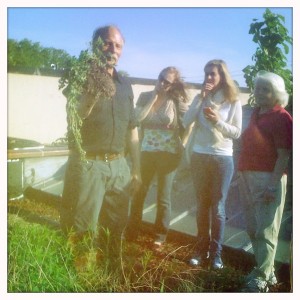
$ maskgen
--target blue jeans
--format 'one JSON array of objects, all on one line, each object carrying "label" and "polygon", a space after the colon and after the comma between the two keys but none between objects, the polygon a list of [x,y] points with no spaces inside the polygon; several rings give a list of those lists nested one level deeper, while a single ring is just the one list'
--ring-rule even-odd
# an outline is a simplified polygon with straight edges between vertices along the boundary
[{"label": "blue jeans", "polygon": [[137,229],[142,220],[144,202],[148,192],[151,183],[155,175],[157,175],[157,209],[155,225],[156,238],[164,241],[166,238],[167,232],[169,228],[171,208],[171,195],[173,180],[175,175],[175,171],[179,162],[178,155],[167,152],[145,152],[147,151],[141,153],[141,168],[142,186],[138,193],[133,197],[130,214],[130,218],[128,226],[128,232],[131,236],[135,236],[137,233]]},{"label": "blue jeans", "polygon": [[199,255],[204,255],[208,252],[210,252],[210,256],[220,256],[221,254],[224,234],[226,214],[225,216],[225,204],[234,169],[233,160],[232,156],[226,156],[202,154],[193,152],[191,159],[191,168],[193,183],[195,188],[197,201],[197,226],[198,230],[197,243],[197,251]]}]

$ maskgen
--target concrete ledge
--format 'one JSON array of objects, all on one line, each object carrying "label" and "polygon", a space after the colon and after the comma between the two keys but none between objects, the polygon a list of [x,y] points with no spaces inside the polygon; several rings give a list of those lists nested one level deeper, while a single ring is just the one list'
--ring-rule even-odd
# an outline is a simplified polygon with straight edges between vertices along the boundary
[{"label": "concrete ledge", "polygon": [[32,158],[46,157],[61,156],[68,156],[70,151],[69,151],[67,147],[46,147],[42,149],[24,149],[12,150],[8,150],[7,154],[9,159]]}]

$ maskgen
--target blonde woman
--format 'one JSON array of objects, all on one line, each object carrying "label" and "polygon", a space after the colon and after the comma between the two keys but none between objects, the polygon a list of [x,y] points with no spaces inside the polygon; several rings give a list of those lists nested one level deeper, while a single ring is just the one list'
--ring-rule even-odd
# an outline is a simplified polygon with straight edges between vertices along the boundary
[{"label": "blonde woman", "polygon": [[215,59],[208,62],[204,68],[205,78],[202,89],[201,94],[196,96],[191,105],[184,118],[183,124],[185,128],[189,128],[194,122],[194,129],[191,162],[191,172],[197,200],[197,225],[198,231],[195,255],[190,260],[190,265],[209,266],[214,270],[223,268],[223,263],[221,258],[222,246],[225,224],[225,203],[234,169],[233,160],[233,139],[238,139],[241,133],[242,119],[242,113],[241,104],[238,98],[238,89],[231,77],[224,61]]},{"label": "blonde woman", "polygon": [[157,176],[157,210],[155,224],[155,228],[154,247],[161,247],[165,241],[169,227],[171,207],[171,192],[175,171],[180,161],[182,143],[179,138],[182,126],[182,120],[183,114],[188,110],[188,97],[186,91],[186,87],[176,67],[167,67],[161,71],[158,77],[157,83],[153,91],[141,93],[136,105],[136,115],[138,120],[141,124],[143,135],[141,142],[141,166],[142,186],[140,190],[133,198],[130,215],[130,219],[126,235],[128,239],[134,239],[138,236],[139,225],[142,220],[142,214],[145,198],[148,192],[149,187],[154,177]]}]

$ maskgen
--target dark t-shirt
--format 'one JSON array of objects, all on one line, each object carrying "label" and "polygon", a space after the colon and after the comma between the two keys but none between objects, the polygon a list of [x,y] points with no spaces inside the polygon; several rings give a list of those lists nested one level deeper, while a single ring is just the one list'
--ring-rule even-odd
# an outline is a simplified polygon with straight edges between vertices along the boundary
[{"label": "dark t-shirt", "polygon": [[249,124],[241,136],[242,140],[241,151],[238,164],[238,171],[253,171],[272,172],[274,168],[277,158],[277,148],[292,149],[292,118],[288,112],[282,107],[278,105],[268,112],[263,114],[259,114],[259,109],[254,110]]},{"label": "dark t-shirt", "polygon": [[103,99],[97,102],[91,113],[83,122],[81,132],[83,149],[88,153],[97,153],[101,152],[120,153],[124,152],[126,145],[126,137],[129,129],[133,129],[137,124],[134,111],[133,94],[132,88],[128,78],[120,76],[115,72],[113,79],[116,87],[116,93],[112,99]]}]

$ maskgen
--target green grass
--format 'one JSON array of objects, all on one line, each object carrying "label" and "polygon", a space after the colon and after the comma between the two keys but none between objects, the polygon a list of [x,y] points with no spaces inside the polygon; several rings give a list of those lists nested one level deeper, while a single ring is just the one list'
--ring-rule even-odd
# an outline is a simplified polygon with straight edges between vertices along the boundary
[{"label": "green grass", "polygon": [[[249,270],[249,266],[245,270],[245,264],[239,256],[225,262],[226,267],[218,272],[189,266],[186,262],[192,251],[191,245],[184,245],[178,241],[178,243],[168,242],[163,251],[155,251],[152,247],[152,237],[146,233],[134,243],[124,243],[121,248],[121,259],[116,261],[112,260],[106,254],[101,260],[96,262],[97,249],[90,248],[88,264],[82,271],[75,267],[75,262],[74,252],[60,230],[51,223],[44,222],[44,216],[57,223],[58,218],[57,211],[47,208],[43,205],[34,202],[24,201],[9,203],[8,226],[8,274],[7,291],[11,293],[40,292],[54,293],[107,292],[115,293],[140,292],[156,292],[201,293],[238,292],[242,284],[242,278]],[[291,288],[287,285],[280,285],[276,291],[289,292]]]},{"label": "green grass", "polygon": [[84,291],[78,282],[77,276],[74,268],[72,268],[72,258],[70,253],[65,245],[66,244],[62,236],[55,231],[49,229],[45,226],[30,223],[23,221],[20,217],[13,215],[9,215],[8,240],[8,292],[79,292]]},{"label": "green grass", "polygon": [[[96,251],[91,248],[88,266],[83,271],[77,272],[73,264],[74,258],[64,236],[57,230],[51,229],[46,226],[29,222],[14,214],[9,214],[8,221],[8,292],[86,292],[198,292],[209,291],[208,287],[216,292],[224,290],[224,285],[229,280],[234,281],[231,274],[221,273],[223,277],[216,285],[212,284],[221,275],[212,274],[208,271],[203,271],[200,277],[199,270],[191,269],[175,255],[184,250],[184,247],[174,248],[166,253],[158,253],[146,248],[147,240],[143,248],[138,244],[124,245],[122,249],[122,260],[115,263],[105,259],[96,265]],[[228,278],[220,285],[224,276]],[[239,282],[236,277],[235,285]]]}]

